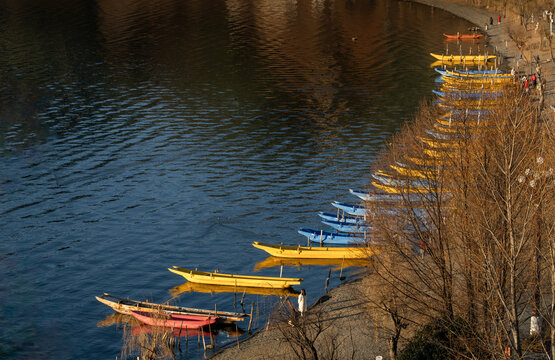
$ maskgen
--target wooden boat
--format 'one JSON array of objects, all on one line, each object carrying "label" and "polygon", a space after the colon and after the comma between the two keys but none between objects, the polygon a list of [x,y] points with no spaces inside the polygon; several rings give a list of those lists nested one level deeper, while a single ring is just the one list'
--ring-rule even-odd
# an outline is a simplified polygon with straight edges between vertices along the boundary
[{"label": "wooden boat", "polygon": [[315,258],[287,258],[271,256],[266,259],[254,265],[254,270],[257,271],[261,269],[283,266],[293,266],[298,268],[302,266],[335,266],[331,269],[334,271],[349,267],[363,267],[369,265],[369,259],[341,259],[337,258],[333,259],[327,258],[323,259]]},{"label": "wooden boat", "polygon": [[511,78],[495,78],[491,77],[487,78],[462,78],[447,76],[442,77],[449,86],[461,89],[466,89],[469,85],[473,85],[474,87],[491,88],[502,88],[513,83]]},{"label": "wooden boat", "polygon": [[441,60],[437,60],[430,64],[431,69],[432,68],[436,68],[440,67],[445,66],[453,68],[458,67],[462,65],[466,67],[472,66],[479,67],[486,65],[492,65],[495,63],[494,62],[490,60],[483,62],[485,61],[478,61],[474,62],[468,61],[457,61]]},{"label": "wooden boat", "polygon": [[349,189],[350,193],[356,196],[365,201],[376,202],[384,202],[399,201],[399,198],[396,196],[391,194],[377,193],[369,193],[364,191]]},{"label": "wooden boat", "polygon": [[336,221],[341,221],[346,223],[355,224],[364,224],[365,222],[364,218],[355,216],[351,216],[342,214],[339,214],[339,209],[337,214],[324,212],[319,212],[318,214],[322,219]]},{"label": "wooden boat", "polygon": [[268,296],[298,296],[299,292],[290,287],[284,288],[275,288],[253,287],[244,287],[238,286],[238,287],[226,285],[203,284],[199,283],[187,282],[169,290],[174,298],[183,293],[189,292],[210,293],[208,294],[220,293],[229,293],[246,294]]},{"label": "wooden boat", "polygon": [[340,232],[362,234],[370,232],[372,229],[368,225],[364,223],[360,224],[354,224],[341,221],[327,220],[323,219],[322,223]]},{"label": "wooden boat", "polygon": [[449,39],[468,40],[472,40],[479,39],[485,35],[481,34],[447,34],[443,33],[444,36]]},{"label": "wooden boat", "polygon": [[425,179],[426,178],[432,178],[437,176],[440,171],[440,167],[430,167],[419,165],[414,166],[416,167],[409,167],[401,163],[397,162],[396,164],[390,164],[390,167],[398,173],[403,176]]},{"label": "wooden boat", "polygon": [[[470,69],[460,70],[454,69],[450,71],[452,71],[457,73],[464,74],[486,75],[491,75],[500,74],[504,73],[501,70],[497,69],[486,69],[482,70],[474,69]],[[448,74],[446,69],[438,68],[434,68],[435,71],[442,75],[448,75]]]},{"label": "wooden boat", "polygon": [[249,315],[235,312],[218,311],[217,313],[213,310],[199,309],[175,306],[164,304],[159,304],[141,301],[132,300],[118,297],[105,293],[103,295],[94,297],[100,302],[110,307],[116,312],[127,315],[131,315],[131,311],[152,312],[163,312],[169,314],[197,315],[217,317],[224,322],[244,321],[242,320]]},{"label": "wooden boat", "polygon": [[483,62],[497,58],[495,55],[446,55],[440,54],[430,53],[430,55],[438,60],[450,62]]},{"label": "wooden boat", "polygon": [[196,329],[213,324],[217,321],[216,317],[197,316],[177,314],[162,314],[149,312],[131,311],[131,315],[143,323],[153,326],[185,329]]},{"label": "wooden boat", "polygon": [[341,210],[350,215],[355,216],[366,216],[366,210],[364,206],[358,205],[349,204],[335,201],[331,204],[335,207]]},{"label": "wooden boat", "polygon": [[291,246],[276,245],[257,242],[253,242],[253,246],[264,251],[273,256],[283,258],[300,258],[323,259],[353,259],[368,258],[370,251],[369,249],[360,247],[311,247]]},{"label": "wooden boat", "polygon": [[457,78],[470,79],[480,78],[485,78],[489,79],[494,78],[514,79],[514,76],[510,74],[501,72],[489,73],[473,73],[475,72],[470,73],[465,71],[455,70],[451,70],[445,69],[443,75],[445,76],[449,76]]},{"label": "wooden boat", "polygon": [[251,287],[284,288],[294,285],[298,285],[304,280],[301,278],[285,278],[261,276],[237,275],[214,272],[206,272],[182,268],[181,267],[173,266],[173,268],[169,268],[168,270],[184,277],[189,281],[199,283],[221,285]]},{"label": "wooden boat", "polygon": [[339,245],[356,244],[360,244],[365,242],[364,237],[359,234],[341,233],[333,233],[321,230],[317,230],[305,228],[301,228],[303,229],[298,230],[298,233],[306,237],[310,241],[323,244],[334,244]]},{"label": "wooden boat", "polygon": [[491,101],[493,100],[498,101],[506,94],[500,89],[496,91],[475,91],[453,90],[442,91],[434,90],[431,91],[440,98],[443,98],[447,101],[477,101],[481,100],[486,101]]}]

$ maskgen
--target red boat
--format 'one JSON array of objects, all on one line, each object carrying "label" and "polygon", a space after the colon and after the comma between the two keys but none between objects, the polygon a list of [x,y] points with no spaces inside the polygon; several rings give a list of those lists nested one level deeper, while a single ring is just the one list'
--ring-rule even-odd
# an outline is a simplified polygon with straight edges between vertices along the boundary
[{"label": "red boat", "polygon": [[483,34],[457,34],[453,35],[445,34],[446,33],[442,34],[449,39],[469,40],[479,39],[480,38],[484,36]]},{"label": "red boat", "polygon": [[191,315],[173,314],[164,314],[135,311],[131,311],[132,316],[138,320],[148,325],[187,329],[194,329],[202,327],[213,324],[219,319],[216,317],[211,317]]}]

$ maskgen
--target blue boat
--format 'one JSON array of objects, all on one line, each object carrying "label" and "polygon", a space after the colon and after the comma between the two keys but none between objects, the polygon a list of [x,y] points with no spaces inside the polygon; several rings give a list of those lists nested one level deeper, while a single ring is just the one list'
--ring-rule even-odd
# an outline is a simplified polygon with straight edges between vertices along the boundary
[{"label": "blue boat", "polygon": [[360,224],[354,224],[340,221],[326,220],[322,220],[322,223],[331,227],[338,231],[346,233],[366,234],[373,229],[364,223]]},{"label": "blue boat", "polygon": [[335,207],[341,210],[350,215],[357,216],[365,216],[366,214],[366,210],[364,206],[356,205],[349,204],[335,201],[331,203],[334,207]]},{"label": "blue boat", "polygon": [[320,212],[317,214],[323,219],[333,221],[338,221],[351,224],[363,224],[365,220],[361,217],[345,215],[340,215],[332,213]]},{"label": "blue boat", "polygon": [[464,100],[469,99],[467,100],[494,99],[498,99],[502,97],[504,93],[500,91],[476,92],[478,91],[464,91],[453,89],[455,90],[448,90],[448,92],[444,92],[436,90],[431,91],[438,96],[443,98],[448,97],[449,99],[460,100]]},{"label": "blue boat", "polygon": [[350,192],[354,195],[362,199],[362,200],[376,202],[384,202],[399,201],[400,197],[399,196],[395,194],[377,193],[370,193],[358,190],[349,189]]},{"label": "blue boat", "polygon": [[298,233],[306,237],[313,242],[325,244],[334,244],[341,245],[361,243],[365,242],[365,239],[359,235],[355,234],[345,233],[336,233],[328,232],[321,230],[316,230],[304,228],[298,230]]},{"label": "blue boat", "polygon": [[[450,70],[453,72],[462,75],[478,75],[482,74],[486,77],[489,75],[493,75],[502,74],[502,70],[468,70],[464,71],[456,70]],[[445,70],[440,68],[434,68],[434,70],[443,76],[452,76],[454,75],[450,74]],[[507,77],[512,76],[509,74],[507,74]]]}]

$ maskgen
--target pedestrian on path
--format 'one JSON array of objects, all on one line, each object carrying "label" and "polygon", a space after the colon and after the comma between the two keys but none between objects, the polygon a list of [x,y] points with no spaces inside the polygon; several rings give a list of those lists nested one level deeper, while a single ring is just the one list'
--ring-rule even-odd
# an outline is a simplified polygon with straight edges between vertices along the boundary
[{"label": "pedestrian on path", "polygon": [[499,14],[498,19],[498,24],[502,23],[501,22],[501,17]]},{"label": "pedestrian on path", "polygon": [[493,25],[493,19],[490,15],[490,25]]}]

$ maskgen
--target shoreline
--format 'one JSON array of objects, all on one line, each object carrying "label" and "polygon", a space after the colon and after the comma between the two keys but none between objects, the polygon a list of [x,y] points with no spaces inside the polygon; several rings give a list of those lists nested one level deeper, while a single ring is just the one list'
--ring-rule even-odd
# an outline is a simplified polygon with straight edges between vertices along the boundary
[{"label": "shoreline", "polygon": [[[545,101],[545,107],[555,104],[555,64],[550,58],[549,50],[545,49],[539,50],[542,48],[539,43],[541,40],[538,34],[535,30],[525,30],[523,35],[531,38],[526,43],[525,49],[520,49],[510,35],[511,31],[522,31],[523,27],[518,16],[507,12],[506,17],[502,18],[501,25],[494,21],[494,25],[487,25],[489,29],[485,30],[485,25],[489,23],[489,18],[497,19],[500,13],[493,9],[479,8],[469,5],[460,3],[456,1],[442,0],[404,0],[426,5],[435,8],[442,9],[468,21],[480,28],[483,33],[487,35],[487,43],[494,48],[497,53],[503,56],[501,64],[509,69],[514,68],[517,73],[520,71],[530,75],[535,72],[536,61],[531,60],[537,56],[540,56],[541,73],[545,83],[544,91]],[[533,49],[536,45],[539,49]]]},{"label": "shoreline", "polygon": [[[380,355],[385,359],[389,358],[387,338],[370,324],[372,320],[364,312],[364,301],[359,295],[357,288],[363,279],[358,278],[339,285],[317,301],[311,306],[311,310],[327,314],[325,319],[331,325],[321,335],[336,336],[342,344],[336,349],[341,358],[373,359]],[[535,61],[531,61],[536,55],[540,56],[541,73],[545,84],[544,92],[546,109],[555,102],[555,65],[546,49],[541,50],[520,49],[510,35],[515,28],[522,27],[517,16],[507,13],[507,16],[502,18],[501,24],[487,25],[490,17],[497,19],[498,13],[493,9],[479,8],[469,5],[447,0],[405,0],[445,10],[476,25],[487,37],[486,41],[498,54],[503,56],[500,66],[523,72],[529,75],[535,72]],[[261,359],[272,359],[297,358],[280,331],[271,325],[267,328],[262,328],[237,344],[223,348],[208,358],[225,360],[238,358]],[[540,36],[525,29],[525,35],[531,35],[536,42]],[[324,347],[325,339],[316,342],[316,346]]]}]

